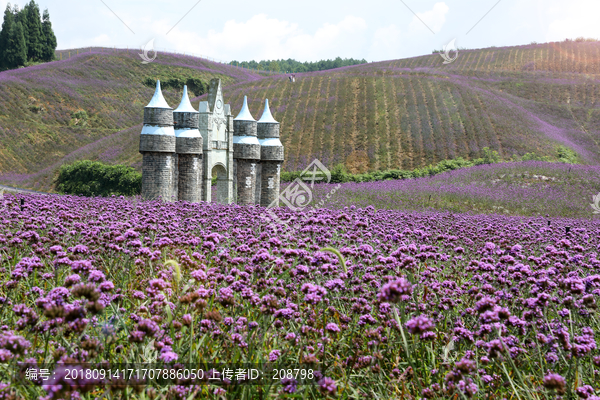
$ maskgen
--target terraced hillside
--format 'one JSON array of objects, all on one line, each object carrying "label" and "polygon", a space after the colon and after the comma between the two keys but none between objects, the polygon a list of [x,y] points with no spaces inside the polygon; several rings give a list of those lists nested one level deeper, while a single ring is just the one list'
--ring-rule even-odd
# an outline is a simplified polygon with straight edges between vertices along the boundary
[{"label": "terraced hillside", "polygon": [[[0,73],[0,169],[3,183],[27,187],[49,188],[56,169],[65,159],[86,158],[90,149],[95,149],[93,157],[106,160],[117,158],[121,161],[131,164],[137,163],[139,154],[127,145],[135,139],[135,129],[127,129],[142,123],[144,107],[153,94],[154,89],[143,84],[146,78],[198,78],[207,83],[212,77],[220,77],[225,85],[262,78],[255,74],[229,66],[187,56],[162,54],[152,63],[143,65],[136,51],[95,49],[91,52],[83,52],[69,59]],[[172,104],[178,104],[181,94],[167,88],[164,92],[167,100]]]},{"label": "terraced hillside", "polygon": [[316,157],[330,164],[342,162],[354,172],[377,169],[400,168],[408,169],[459,156],[470,158],[479,156],[482,148],[487,146],[496,150],[505,158],[533,151],[545,155],[554,155],[556,145],[561,144],[575,150],[586,164],[600,161],[600,104],[600,42],[565,42],[517,47],[462,51],[455,63],[444,65],[441,57],[436,54],[408,59],[389,61],[310,74],[298,74],[297,83],[291,84],[283,77],[238,85],[229,94],[232,104],[239,108],[244,94],[249,95],[251,109],[257,116],[262,113],[261,100],[266,96],[271,100],[274,116],[281,121],[288,159],[285,166],[290,170],[299,169]]},{"label": "terraced hillside", "polygon": [[[329,166],[342,162],[353,172],[394,168],[408,169],[459,156],[470,158],[479,157],[484,146],[494,148],[505,158],[530,152],[553,156],[558,144],[575,150],[585,164],[600,163],[600,108],[597,100],[600,95],[600,42],[563,42],[514,47],[461,51],[455,63],[444,65],[438,54],[399,60],[394,60],[313,73],[297,74],[297,81],[291,84],[285,76],[262,77],[226,66],[183,56],[163,56],[148,68],[140,64],[136,54],[119,53],[81,55],[75,59],[0,74],[0,183],[30,187],[50,188],[56,167],[65,161],[87,158],[139,166],[141,158],[137,151],[142,110],[153,91],[141,83],[147,77],[197,74],[202,77],[221,76],[226,87],[223,94],[235,113],[239,111],[244,95],[248,95],[252,113],[257,118],[261,116],[264,98],[269,98],[274,117],[282,123],[282,140],[286,148],[286,170],[298,170],[316,157]],[[84,109],[90,117],[86,126],[80,126],[73,113]],[[166,90],[166,98],[173,107],[177,105],[180,94]]]}]

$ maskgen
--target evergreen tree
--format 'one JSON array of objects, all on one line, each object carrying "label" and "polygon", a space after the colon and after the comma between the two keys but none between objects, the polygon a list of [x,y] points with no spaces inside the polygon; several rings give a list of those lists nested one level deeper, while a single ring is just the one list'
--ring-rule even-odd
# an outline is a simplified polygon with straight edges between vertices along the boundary
[{"label": "evergreen tree", "polygon": [[0,69],[5,69],[9,67],[6,61],[6,52],[8,48],[9,36],[11,29],[14,24],[14,17],[12,9],[10,3],[8,3],[4,14],[4,18],[1,31],[0,32]]},{"label": "evergreen tree", "polygon": [[42,59],[44,39],[42,29],[42,25],[39,7],[33,0],[23,8],[21,13],[23,17],[21,21],[23,25],[24,34],[27,44],[27,58],[31,61],[38,61]]},{"label": "evergreen tree", "polygon": [[13,12],[15,25],[18,22],[20,22],[22,26],[23,30],[23,34],[25,41],[26,45],[27,43],[28,31],[26,27],[27,18],[25,9],[20,10],[18,5],[16,3],[13,7]]},{"label": "evergreen tree", "polygon": [[55,50],[57,46],[57,40],[55,35],[52,29],[52,25],[50,21],[49,14],[48,10],[46,9],[43,14],[42,30],[44,41],[42,48],[42,61],[51,61],[55,59]]},{"label": "evergreen tree", "polygon": [[4,54],[5,61],[8,68],[16,68],[25,64],[27,60],[27,50],[22,23],[19,21],[13,24],[9,33],[7,47]]}]

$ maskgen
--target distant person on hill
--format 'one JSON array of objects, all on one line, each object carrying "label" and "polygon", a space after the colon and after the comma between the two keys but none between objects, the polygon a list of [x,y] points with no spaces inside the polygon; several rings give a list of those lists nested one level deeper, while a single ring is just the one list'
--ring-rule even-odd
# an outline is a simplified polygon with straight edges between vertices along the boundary
[{"label": "distant person on hill", "polygon": [[292,75],[289,76],[289,81],[292,82]]}]

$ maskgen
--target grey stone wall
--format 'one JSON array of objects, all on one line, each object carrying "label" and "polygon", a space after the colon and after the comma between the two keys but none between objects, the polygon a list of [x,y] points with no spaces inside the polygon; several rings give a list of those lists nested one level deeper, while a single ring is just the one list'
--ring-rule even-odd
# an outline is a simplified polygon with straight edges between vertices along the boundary
[{"label": "grey stone wall", "polygon": [[260,205],[261,203],[261,190],[262,184],[261,186],[262,167],[262,163],[257,164],[256,176],[255,197],[254,205],[255,204]]},{"label": "grey stone wall", "polygon": [[256,172],[258,161],[238,159],[236,168],[237,178],[237,203],[241,205],[250,205],[255,203]]},{"label": "grey stone wall", "polygon": [[153,135],[149,135],[145,134],[140,136],[140,146],[139,150],[141,153],[146,152],[157,152],[174,153],[176,148],[176,140],[175,136]]},{"label": "grey stone wall", "polygon": [[[227,120],[227,132],[231,133],[231,135],[233,135],[234,129],[233,124],[234,118],[232,115],[228,114],[226,114]],[[226,104],[226,108],[227,107],[230,105]]]},{"label": "grey stone wall", "polygon": [[185,112],[173,112],[174,128],[177,129],[186,128],[190,128],[197,129],[199,125],[199,113]]},{"label": "grey stone wall", "polygon": [[201,200],[202,177],[203,167],[202,154],[179,154],[178,159],[178,200],[196,203]]},{"label": "grey stone wall", "polygon": [[[259,186],[260,186],[260,202],[261,206],[267,207],[277,200],[280,192],[280,167],[284,159],[284,146],[263,146],[261,148],[261,174]],[[258,124],[257,133],[259,139],[280,138],[280,123],[267,123],[263,122]]]},{"label": "grey stone wall", "polygon": [[259,139],[270,138],[280,138],[280,123],[257,123],[257,135]]},{"label": "grey stone wall", "polygon": [[203,137],[194,137],[190,138],[186,137],[176,137],[176,152],[179,154],[202,154],[203,150]]},{"label": "grey stone wall", "polygon": [[234,135],[239,136],[257,136],[257,122],[255,121],[235,120],[234,118],[233,125]]},{"label": "grey stone wall", "polygon": [[233,155],[234,159],[247,159],[259,161],[261,157],[261,148],[260,144],[247,144],[233,143]]},{"label": "grey stone wall", "polygon": [[178,190],[179,174],[178,163],[179,155],[175,153],[173,156],[172,180],[171,199],[171,201],[178,201]]},{"label": "grey stone wall", "polygon": [[260,203],[262,207],[267,207],[277,200],[280,192],[280,163],[271,161],[261,161],[261,194]]},{"label": "grey stone wall", "polygon": [[146,152],[143,154],[142,169],[142,197],[146,200],[152,200],[160,198],[164,201],[168,202],[172,201],[171,197],[173,192],[173,171],[176,166],[173,159],[174,153],[154,152]]},{"label": "grey stone wall", "polygon": [[227,174],[220,175],[220,173],[217,177],[217,197],[216,202],[222,204],[229,204],[233,201],[232,189],[233,185],[232,180],[228,179]]},{"label": "grey stone wall", "polygon": [[144,125],[167,126],[173,126],[173,109],[158,108],[154,108],[146,107],[144,110]]},{"label": "grey stone wall", "polygon": [[261,160],[268,161],[284,161],[284,146],[261,146]]}]

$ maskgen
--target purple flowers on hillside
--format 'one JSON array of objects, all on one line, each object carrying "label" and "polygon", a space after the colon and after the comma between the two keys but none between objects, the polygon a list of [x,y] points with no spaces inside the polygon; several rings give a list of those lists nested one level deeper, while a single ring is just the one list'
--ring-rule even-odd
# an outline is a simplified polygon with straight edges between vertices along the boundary
[{"label": "purple flowers on hillside", "polygon": [[[363,397],[373,393],[384,399],[392,387],[427,398],[475,398],[493,393],[508,398],[513,390],[509,376],[523,399],[527,391],[559,394],[571,387],[583,398],[593,398],[600,361],[595,319],[600,288],[600,222],[593,220],[568,220],[532,218],[435,213],[410,213],[354,207],[293,213],[282,208],[279,213],[306,214],[293,236],[260,225],[262,208],[231,205],[145,202],[136,203],[124,198],[98,199],[54,196],[23,196],[31,207],[20,210],[19,198],[8,197],[7,211],[0,216],[0,258],[3,324],[0,328],[0,362],[50,363],[58,374],[37,394],[55,399],[73,392],[104,391],[99,382],[90,380],[67,382],[60,365],[108,362],[155,362],[170,368],[204,359],[234,364],[243,359],[251,363],[275,364],[285,370],[312,369],[309,386],[306,377],[282,375],[276,390],[280,395],[331,398],[347,391],[347,375],[351,374],[353,388]],[[195,384],[204,385],[228,398],[257,397],[256,386],[223,385],[181,380],[171,391],[190,397]],[[346,270],[341,269],[337,256],[320,249],[336,247],[346,260]],[[571,365],[586,365],[577,372],[577,387]],[[144,388],[146,399],[154,395],[152,384]],[[8,384],[9,377],[0,373],[0,385]],[[558,225],[569,223],[569,234]]]}]

